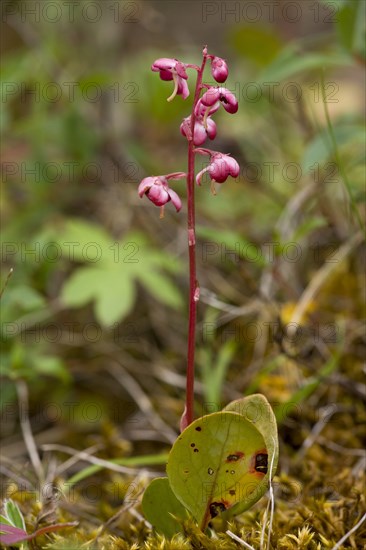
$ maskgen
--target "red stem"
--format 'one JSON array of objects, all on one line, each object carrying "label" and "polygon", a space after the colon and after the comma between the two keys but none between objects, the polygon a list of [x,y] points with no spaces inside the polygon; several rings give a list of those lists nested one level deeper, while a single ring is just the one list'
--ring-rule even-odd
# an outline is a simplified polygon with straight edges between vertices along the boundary
[{"label": "red stem", "polygon": [[193,137],[194,135],[195,117],[195,109],[200,96],[203,73],[207,58],[207,51],[204,47],[203,54],[203,59],[201,67],[198,71],[194,98],[190,122],[191,130],[191,135],[189,140],[188,155],[187,194],[188,220],[189,271],[189,313],[188,336],[187,366],[186,381],[186,406],[182,417],[181,426],[183,429],[193,421],[194,417],[194,367],[196,320],[196,313],[199,289],[196,276],[195,227],[195,158]]}]

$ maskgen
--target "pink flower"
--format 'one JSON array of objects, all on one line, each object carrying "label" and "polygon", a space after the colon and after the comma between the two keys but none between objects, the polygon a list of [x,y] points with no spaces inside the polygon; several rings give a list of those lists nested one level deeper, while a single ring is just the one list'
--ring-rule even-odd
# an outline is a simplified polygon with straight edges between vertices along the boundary
[{"label": "pink flower", "polygon": [[238,112],[238,102],[234,94],[229,90],[225,88],[221,87],[211,87],[204,93],[200,101],[203,105],[207,107],[211,107],[215,106],[220,103],[221,103],[226,111],[232,114]]},{"label": "pink flower", "polygon": [[[229,175],[233,177],[238,177],[240,170],[239,165],[235,159],[230,156],[226,154],[216,152],[211,154],[210,164],[198,173],[196,177],[196,181],[198,185],[201,185],[201,180],[204,173],[208,172],[211,180],[219,183],[223,183],[227,179]],[[202,152],[207,155],[208,150],[197,150],[197,152]]]},{"label": "pink flower", "polygon": [[173,92],[167,101],[171,101],[176,95],[182,95],[183,100],[189,96],[189,91],[187,83],[188,76],[186,70],[187,65],[175,59],[167,58],[159,58],[151,66],[152,71],[159,72],[161,80],[169,81],[174,80],[174,88]]},{"label": "pink flower", "polygon": [[180,173],[175,173],[164,176],[152,176],[144,178],[139,185],[138,189],[138,193],[141,198],[145,195],[156,205],[162,207],[166,204],[171,201],[175,207],[177,212],[181,209],[182,205],[181,200],[176,192],[171,189],[168,184],[168,179],[180,179],[186,176],[186,173],[178,172]]},{"label": "pink flower", "polygon": [[215,57],[212,58],[211,65],[211,71],[213,78],[217,81],[215,82],[221,83],[225,82],[228,76],[228,67],[225,61],[221,58],[215,56]]},{"label": "pink flower", "polygon": [[[199,115],[195,120],[194,135],[193,139],[194,145],[198,146],[203,144],[206,140],[207,137],[212,140],[216,138],[217,131],[215,122],[208,116],[205,121],[203,116]],[[181,124],[180,129],[182,135],[190,139],[191,135],[191,128],[190,123],[191,117],[186,117]]]}]

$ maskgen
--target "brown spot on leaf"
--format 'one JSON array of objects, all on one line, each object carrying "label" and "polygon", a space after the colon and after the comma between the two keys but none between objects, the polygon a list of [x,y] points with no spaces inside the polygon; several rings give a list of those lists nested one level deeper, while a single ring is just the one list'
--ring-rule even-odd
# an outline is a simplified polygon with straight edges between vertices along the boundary
[{"label": "brown spot on leaf", "polygon": [[231,454],[227,456],[226,461],[227,463],[234,462],[238,461],[239,460],[244,457],[244,453],[242,452],[236,451],[236,452]]},{"label": "brown spot on leaf", "polygon": [[236,495],[236,491],[233,489],[232,488],[229,492],[230,495],[235,496]]},{"label": "brown spot on leaf", "polygon": [[194,429],[197,431],[201,431],[203,429],[199,426],[198,426]]},{"label": "brown spot on leaf", "polygon": [[268,454],[266,453],[258,453],[255,457],[255,465],[254,467],[255,471],[263,474],[267,474],[268,468]]},{"label": "brown spot on leaf", "polygon": [[211,518],[213,518],[219,515],[221,512],[226,510],[226,507],[224,503],[222,502],[212,502],[209,507]]},{"label": "brown spot on leaf", "polygon": [[260,479],[267,473],[268,469],[268,453],[266,448],[259,450],[252,455],[250,462],[249,472],[253,474]]},{"label": "brown spot on leaf", "polygon": [[195,448],[194,447],[194,451],[195,453],[199,452],[199,449]]},{"label": "brown spot on leaf", "polygon": [[191,443],[190,445],[191,447],[195,447],[195,443]]}]

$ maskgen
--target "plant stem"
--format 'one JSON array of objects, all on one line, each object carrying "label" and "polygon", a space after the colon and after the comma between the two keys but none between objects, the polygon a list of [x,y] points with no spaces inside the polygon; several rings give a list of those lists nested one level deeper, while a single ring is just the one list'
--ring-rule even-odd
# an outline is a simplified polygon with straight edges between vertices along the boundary
[{"label": "plant stem", "polygon": [[194,98],[190,122],[191,134],[188,144],[188,158],[187,191],[188,225],[189,270],[189,313],[188,336],[187,364],[186,381],[186,403],[185,410],[182,417],[181,424],[182,429],[188,426],[194,419],[194,367],[196,320],[196,314],[197,304],[199,297],[199,288],[196,273],[196,249],[195,245],[196,241],[195,232],[195,154],[194,150],[195,146],[193,141],[195,121],[195,109],[200,96],[203,73],[207,58],[207,48],[203,49],[203,58],[201,67],[198,71]]}]

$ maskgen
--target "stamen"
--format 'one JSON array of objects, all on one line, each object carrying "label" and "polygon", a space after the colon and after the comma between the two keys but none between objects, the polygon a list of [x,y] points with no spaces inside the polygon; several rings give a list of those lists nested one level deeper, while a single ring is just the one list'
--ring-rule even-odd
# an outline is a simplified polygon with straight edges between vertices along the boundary
[{"label": "stamen", "polygon": [[211,108],[212,107],[207,107],[207,108],[204,115],[203,120],[203,124],[206,131],[207,131],[207,117],[209,116],[209,112]]},{"label": "stamen", "polygon": [[211,183],[210,188],[212,195],[216,196],[217,194],[214,181],[212,179]]},{"label": "stamen", "polygon": [[163,219],[164,217],[164,206],[161,206],[160,208],[160,212],[159,219]]},{"label": "stamen", "polygon": [[175,84],[173,92],[167,99],[168,102],[172,101],[177,94],[178,88],[178,77],[177,75],[174,71],[172,72],[173,76],[174,84]]}]

